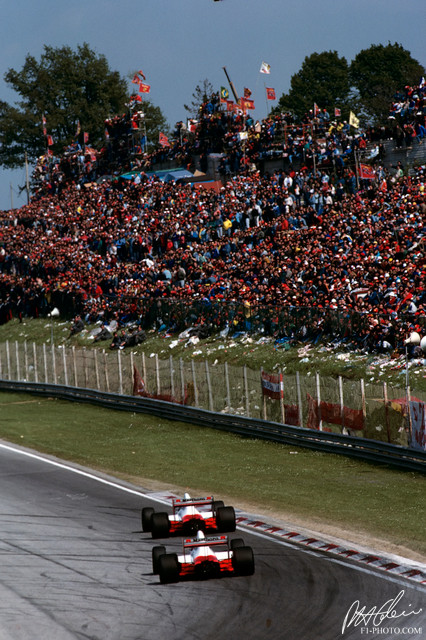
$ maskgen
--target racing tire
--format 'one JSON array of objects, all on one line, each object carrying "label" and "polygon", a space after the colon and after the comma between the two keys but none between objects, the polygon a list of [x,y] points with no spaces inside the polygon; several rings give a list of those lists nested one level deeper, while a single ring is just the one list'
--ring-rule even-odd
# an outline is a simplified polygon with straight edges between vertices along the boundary
[{"label": "racing tire", "polygon": [[233,550],[237,548],[244,547],[245,545],[244,540],[240,538],[235,538],[230,541],[230,546],[231,550]]},{"label": "racing tire", "polygon": [[159,572],[159,561],[160,557],[166,554],[166,549],[164,546],[160,545],[161,546],[154,546],[152,550],[152,564],[153,574],[158,574]]},{"label": "racing tire", "polygon": [[231,532],[235,531],[236,527],[235,512],[233,507],[220,507],[216,513],[216,520],[217,530],[220,532]]},{"label": "racing tire", "polygon": [[168,514],[164,512],[165,513],[161,512],[152,514],[151,521],[151,526],[152,538],[164,538],[169,537],[170,528],[170,524]]},{"label": "racing tire", "polygon": [[213,501],[213,512],[215,512],[216,513],[219,508],[223,508],[225,506],[223,501],[219,500],[217,501]]},{"label": "racing tire", "polygon": [[165,554],[160,556],[159,561],[159,575],[161,584],[173,583],[178,582],[179,578],[179,563],[177,558],[177,554]]},{"label": "racing tire", "polygon": [[255,570],[254,557],[253,552],[251,547],[248,546],[236,547],[233,552],[232,563],[235,574],[239,576],[246,576],[253,575]]},{"label": "racing tire", "polygon": [[154,509],[149,507],[147,507],[142,509],[141,515],[142,531],[145,532],[151,532],[151,522],[152,516],[154,513]]}]

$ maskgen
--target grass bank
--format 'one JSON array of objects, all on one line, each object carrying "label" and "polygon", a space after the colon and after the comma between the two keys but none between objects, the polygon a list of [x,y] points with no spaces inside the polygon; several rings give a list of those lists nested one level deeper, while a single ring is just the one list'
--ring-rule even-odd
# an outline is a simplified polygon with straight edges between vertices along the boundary
[{"label": "grass bank", "polygon": [[[354,380],[362,379],[371,384],[387,382],[388,386],[405,389],[405,362],[404,355],[396,352],[383,355],[349,351],[342,345],[337,346],[325,343],[314,347],[304,343],[275,345],[273,339],[258,335],[244,335],[237,338],[222,338],[218,333],[194,345],[185,340],[179,341],[177,335],[169,336],[149,330],[146,342],[132,349],[135,354],[158,354],[160,359],[167,359],[171,356],[185,360],[207,360],[212,363],[222,363],[226,362],[230,365],[247,366],[256,371],[261,367],[270,372],[280,370],[289,375],[299,372],[303,376],[317,372],[323,377],[344,378]],[[91,325],[81,333],[69,340],[70,323],[59,318],[51,320],[25,318],[22,324],[16,319],[0,327],[0,341],[24,341],[50,344],[52,337],[55,344],[92,348],[109,349],[109,341],[94,344],[91,332],[95,327]],[[426,391],[426,369],[423,358],[410,362],[410,385],[412,392]]]},{"label": "grass bank", "polygon": [[162,420],[145,415],[125,413],[53,399],[2,392],[0,396],[0,438],[136,482],[143,486],[147,482],[159,482],[167,486],[229,498],[236,505],[248,504],[260,513],[277,514],[319,531],[347,534],[347,539],[373,545],[382,544],[394,551],[417,558],[426,555],[426,543],[422,518],[426,504],[424,475],[367,464],[338,456],[249,439],[181,423]]}]

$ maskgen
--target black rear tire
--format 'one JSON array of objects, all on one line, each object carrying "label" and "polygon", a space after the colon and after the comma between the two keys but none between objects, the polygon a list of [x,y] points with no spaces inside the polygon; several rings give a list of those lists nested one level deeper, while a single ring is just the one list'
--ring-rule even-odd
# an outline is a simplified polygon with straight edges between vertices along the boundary
[{"label": "black rear tire", "polygon": [[244,540],[240,538],[235,538],[230,541],[230,546],[231,550],[233,550],[237,548],[244,547],[245,545]]},{"label": "black rear tire", "polygon": [[160,581],[162,584],[173,583],[178,582],[179,578],[179,565],[178,560],[176,554],[165,554],[160,556],[159,561],[159,571]]},{"label": "black rear tire", "polygon": [[152,550],[152,565],[154,575],[159,573],[159,561],[160,557],[166,554],[166,550],[165,546],[161,545],[159,546],[154,546]]},{"label": "black rear tire", "polygon": [[154,513],[154,509],[149,507],[147,507],[142,509],[141,516],[142,528],[143,532],[151,532],[151,522],[152,516]]},{"label": "black rear tire", "polygon": [[255,570],[254,557],[253,552],[251,547],[247,546],[238,547],[233,550],[232,563],[234,570],[236,575],[241,576],[246,576],[253,575]]},{"label": "black rear tire", "polygon": [[217,528],[219,532],[231,532],[235,531],[236,527],[235,512],[233,507],[220,507],[216,513],[216,520]]},{"label": "black rear tire", "polygon": [[215,512],[216,513],[219,508],[223,508],[225,506],[223,501],[219,500],[213,502],[213,512]]},{"label": "black rear tire", "polygon": [[169,537],[170,527],[169,517],[167,513],[160,512],[152,514],[151,523],[152,538],[165,538]]}]

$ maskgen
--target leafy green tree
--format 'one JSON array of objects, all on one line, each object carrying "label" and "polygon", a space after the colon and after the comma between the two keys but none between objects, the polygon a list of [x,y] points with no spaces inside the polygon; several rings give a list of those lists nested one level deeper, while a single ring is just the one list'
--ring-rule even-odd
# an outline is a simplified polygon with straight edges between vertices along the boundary
[{"label": "leafy green tree", "polygon": [[398,43],[392,44],[385,45],[373,45],[357,54],[350,66],[349,73],[351,82],[358,91],[361,105],[366,113],[378,123],[383,123],[388,117],[390,105],[396,92],[402,89],[407,85],[417,85],[421,77],[425,74],[425,70],[420,63],[411,56],[410,52],[406,50]]},{"label": "leafy green tree", "polygon": [[339,57],[336,51],[330,51],[319,53],[314,53],[306,57],[299,72],[291,77],[291,87],[289,93],[282,95],[274,112],[290,111],[299,117],[313,109],[314,103],[321,109],[326,109],[332,115],[336,106],[343,110],[347,104],[350,88],[348,63],[344,57]]},{"label": "leafy green tree", "polygon": [[104,140],[104,122],[106,118],[125,111],[126,98],[128,94],[127,83],[117,72],[110,70],[107,60],[103,55],[98,55],[85,43],[74,51],[69,47],[54,48],[46,45],[39,61],[28,54],[21,70],[9,69],[5,75],[5,80],[20,97],[19,101],[13,105],[0,101],[0,165],[10,168],[21,167],[24,163],[25,152],[30,161],[46,152],[46,138],[43,133],[42,120],[45,116],[47,134],[51,136],[54,143],[51,148],[55,153],[59,153],[76,138],[77,126],[79,122],[83,131],[88,132],[91,146],[95,146]]},{"label": "leafy green tree", "polygon": [[214,88],[208,79],[204,79],[201,83],[196,86],[194,91],[192,95],[192,102],[188,105],[184,104],[184,108],[192,117],[196,117],[199,115],[200,107],[206,102],[211,101],[215,93]]}]

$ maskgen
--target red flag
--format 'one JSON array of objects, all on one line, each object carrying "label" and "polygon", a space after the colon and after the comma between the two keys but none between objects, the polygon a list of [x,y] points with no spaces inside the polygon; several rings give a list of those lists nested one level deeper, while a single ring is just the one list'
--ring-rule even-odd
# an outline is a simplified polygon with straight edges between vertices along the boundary
[{"label": "red flag", "polygon": [[228,111],[232,111],[234,110],[236,105],[235,104],[232,100],[226,100],[227,109]]},{"label": "red flag", "polygon": [[244,88],[244,98],[250,99],[249,98],[251,97],[252,93],[250,89],[246,88]]},{"label": "red flag", "polygon": [[142,100],[141,96],[137,95],[133,95],[131,96],[130,97],[130,101],[142,102]]},{"label": "red flag", "polygon": [[241,108],[243,109],[247,109],[254,110],[255,108],[254,100],[243,98],[242,97],[240,101],[241,103]]},{"label": "red flag", "polygon": [[170,144],[167,137],[164,133],[160,132],[159,135],[159,144],[164,147],[170,147]]},{"label": "red flag", "polygon": [[341,110],[338,108],[334,108],[334,116],[337,117],[341,117]]},{"label": "red flag", "polygon": [[138,74],[143,78],[141,79],[146,80],[146,78],[144,74],[140,69],[138,72]]},{"label": "red flag", "polygon": [[47,138],[47,144],[48,146],[52,146],[54,144],[53,139],[51,135],[48,135]]},{"label": "red flag", "polygon": [[141,83],[140,82],[140,79],[138,75],[139,74],[135,74],[132,80],[132,83],[137,84]]},{"label": "red flag", "polygon": [[359,172],[359,177],[362,179],[366,179],[370,180],[375,179],[376,175],[376,174],[373,168],[369,165],[364,164],[360,163]]},{"label": "red flag", "polygon": [[275,89],[273,88],[266,88],[266,93],[268,101],[269,100],[275,100],[276,98]]},{"label": "red flag", "polygon": [[142,93],[149,93],[151,88],[150,85],[143,83],[139,83],[139,92]]},{"label": "red flag", "polygon": [[84,144],[87,144],[89,140],[89,134],[90,133],[84,132],[83,136]]}]

